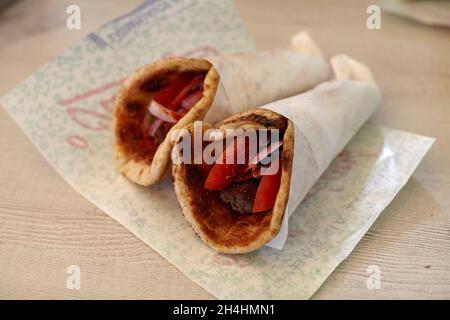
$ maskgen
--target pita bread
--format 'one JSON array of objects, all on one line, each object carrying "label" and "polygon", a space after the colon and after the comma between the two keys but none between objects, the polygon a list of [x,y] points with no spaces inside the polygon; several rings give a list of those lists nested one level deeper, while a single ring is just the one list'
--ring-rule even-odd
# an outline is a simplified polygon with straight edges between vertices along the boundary
[{"label": "pita bread", "polygon": [[[218,196],[219,191],[207,190],[203,188],[204,181],[195,170],[196,165],[184,164],[173,164],[172,171],[174,188],[184,215],[194,230],[206,244],[220,252],[233,254],[250,252],[256,250],[272,239],[279,231],[289,195],[292,164],[294,148],[294,132],[293,125],[290,121],[278,114],[271,111],[259,108],[235,115],[219,123],[215,127],[219,129],[235,128],[258,129],[265,128],[269,129],[278,128],[283,122],[286,129],[283,138],[283,149],[281,153],[282,165],[281,183],[273,209],[262,213],[241,214],[233,211],[229,205],[221,201]],[[192,124],[185,128],[193,135],[194,124]],[[206,124],[202,127],[204,131],[212,126]]]},{"label": "pita bread", "polygon": [[[203,119],[213,101],[219,81],[219,77],[215,69],[207,60],[201,59],[179,58],[167,58],[150,64],[136,71],[122,86],[116,100],[114,118],[115,154],[119,170],[128,178],[136,183],[146,186],[156,183],[165,177],[170,170],[170,151],[173,145],[169,138],[174,130],[181,128],[194,121]],[[154,151],[145,146],[145,141],[140,128],[146,113],[148,105],[159,89],[157,84],[166,83],[178,75],[187,72],[205,72],[203,96],[182,119],[173,125],[161,144]]]}]

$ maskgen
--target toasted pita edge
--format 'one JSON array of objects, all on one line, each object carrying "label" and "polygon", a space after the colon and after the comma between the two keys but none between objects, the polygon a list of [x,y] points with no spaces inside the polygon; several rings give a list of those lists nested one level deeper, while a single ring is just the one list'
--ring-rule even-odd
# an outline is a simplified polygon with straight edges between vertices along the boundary
[{"label": "toasted pita edge", "polygon": [[[281,154],[282,160],[282,172],[280,186],[276,199],[274,207],[271,213],[271,219],[268,227],[261,232],[255,239],[248,243],[231,245],[231,246],[211,238],[203,229],[201,221],[198,221],[198,215],[194,214],[191,200],[194,196],[185,180],[185,166],[173,164],[172,169],[172,176],[174,188],[183,214],[193,229],[197,234],[207,245],[221,253],[236,254],[248,253],[258,249],[275,237],[279,230],[285,211],[289,196],[293,156],[294,152],[294,130],[292,122],[288,119],[288,125],[283,138],[283,150]],[[268,116],[279,115],[271,111],[263,109],[254,109],[233,116],[219,123],[216,127],[224,128],[237,122],[242,121],[250,114],[264,115]],[[193,124],[185,128],[192,133],[193,131]],[[261,128],[259,123],[254,122],[255,128]],[[249,121],[244,122],[249,126]]]},{"label": "toasted pita edge", "polygon": [[[206,60],[202,59],[180,58],[166,58],[152,63],[138,70],[125,81],[120,90],[116,99],[114,117],[114,140],[115,158],[119,171],[132,181],[143,186],[148,186],[156,183],[162,180],[170,171],[171,160],[170,155],[173,144],[171,137],[172,133],[194,121],[203,119],[214,99],[219,81],[219,75],[213,66]],[[188,71],[207,71],[204,83],[203,97],[194,105],[190,111],[171,128],[163,141],[158,147],[150,164],[145,161],[135,159],[132,154],[128,154],[120,142],[118,135],[120,131],[117,120],[123,115],[127,101],[135,96],[140,94],[140,88],[145,81],[152,78],[155,74],[164,70],[177,71],[181,72]]]}]

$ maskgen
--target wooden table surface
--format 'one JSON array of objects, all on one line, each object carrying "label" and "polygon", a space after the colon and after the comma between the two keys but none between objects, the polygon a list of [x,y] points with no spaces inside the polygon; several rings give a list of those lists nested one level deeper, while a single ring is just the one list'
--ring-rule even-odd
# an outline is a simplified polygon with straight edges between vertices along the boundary
[{"label": "wooden table surface", "polygon": [[[271,48],[285,45],[291,34],[306,28],[328,55],[345,52],[371,65],[383,92],[383,103],[372,119],[375,123],[438,138],[436,142],[405,187],[382,214],[349,257],[332,274],[313,298],[450,298],[450,29],[429,27],[402,18],[382,14],[382,30],[369,31],[366,27],[366,8],[372,1],[351,0],[335,1],[293,1],[246,0],[236,2],[236,7],[247,29],[259,48]],[[120,225],[73,190],[46,162],[4,110],[0,109],[0,298],[53,299],[86,298],[207,299],[213,297]],[[81,0],[22,0],[15,3],[0,15],[0,96],[7,92],[68,46],[82,39],[85,34],[107,21],[133,8],[140,0],[93,1]],[[82,30],[70,31],[65,28],[66,7],[74,2],[82,7]],[[66,289],[66,270],[69,265],[79,265],[81,269],[81,290]],[[368,290],[366,269],[370,265],[379,265],[381,272],[381,290]]]}]

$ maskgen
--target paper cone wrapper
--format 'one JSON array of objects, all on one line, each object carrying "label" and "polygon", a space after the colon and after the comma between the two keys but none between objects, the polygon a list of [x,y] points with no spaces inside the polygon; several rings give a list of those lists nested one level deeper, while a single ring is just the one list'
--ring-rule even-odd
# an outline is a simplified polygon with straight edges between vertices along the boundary
[{"label": "paper cone wrapper", "polygon": [[331,71],[328,63],[324,58],[322,53],[309,36],[307,32],[300,32],[292,38],[290,48],[267,51],[242,53],[233,55],[208,57],[207,60],[214,66],[220,77],[218,88],[213,102],[204,120],[213,123],[220,121],[232,115],[246,110],[250,107],[258,107],[267,103],[307,91],[322,82],[328,80],[331,76]]},{"label": "paper cone wrapper", "polygon": [[289,198],[280,230],[276,237],[266,245],[274,248],[281,249],[285,243],[288,233],[288,219],[315,183],[332,161],[373,113],[379,104],[381,99],[380,91],[375,82],[368,67],[344,55],[332,57],[331,63],[335,76],[335,80],[323,83],[308,92],[268,104],[262,107],[283,115],[294,123],[294,156]]}]

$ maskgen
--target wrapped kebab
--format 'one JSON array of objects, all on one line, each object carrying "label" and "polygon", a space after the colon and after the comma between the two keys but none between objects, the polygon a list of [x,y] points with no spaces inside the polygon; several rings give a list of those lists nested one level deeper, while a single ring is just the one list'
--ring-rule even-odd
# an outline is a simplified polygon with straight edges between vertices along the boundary
[{"label": "wrapped kebab", "polygon": [[[367,67],[346,56],[338,56],[331,59],[336,79],[324,83],[305,93],[271,103],[260,108],[236,114],[212,126],[206,123],[197,122],[180,131],[172,154],[173,160],[172,174],[175,191],[184,215],[195,231],[206,244],[222,253],[243,253],[253,251],[266,244],[281,249],[287,237],[287,223],[289,217],[324,171],[379,105],[380,93]],[[257,146],[255,154],[251,137]]]},{"label": "wrapped kebab", "polygon": [[171,161],[170,154],[173,144],[170,138],[172,132],[197,120],[207,119],[214,122],[247,109],[251,106],[260,105],[305,91],[330,77],[330,67],[319,50],[309,37],[307,33],[303,32],[294,37],[290,48],[261,52],[253,52],[206,58],[167,58],[152,63],[138,70],[125,81],[117,97],[114,116],[115,154],[119,170],[129,179],[141,185],[151,185],[163,179],[170,170]]}]

